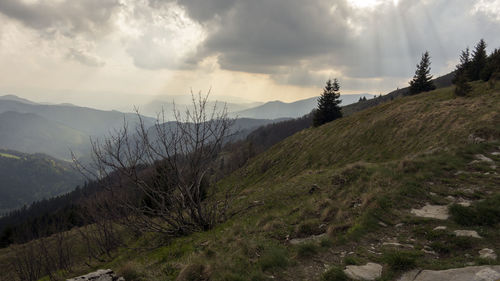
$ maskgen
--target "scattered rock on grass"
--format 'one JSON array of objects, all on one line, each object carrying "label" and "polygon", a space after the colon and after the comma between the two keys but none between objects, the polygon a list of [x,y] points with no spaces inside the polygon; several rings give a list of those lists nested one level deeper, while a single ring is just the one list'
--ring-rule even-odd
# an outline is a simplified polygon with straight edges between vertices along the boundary
[{"label": "scattered rock on grass", "polygon": [[428,270],[414,270],[407,273],[402,276],[398,281],[468,281],[497,281],[500,277],[500,266],[472,266],[463,268],[451,269],[438,271]]},{"label": "scattered rock on grass", "polygon": [[445,226],[438,226],[433,229],[435,231],[445,230],[448,228]]},{"label": "scattered rock on grass", "polygon": [[96,281],[124,281],[126,280],[122,277],[117,277],[114,272],[110,269],[101,269],[94,272],[81,276],[69,279],[66,280],[69,281],[91,281],[89,280]]},{"label": "scattered rock on grass", "polygon": [[396,242],[383,242],[382,245],[385,246],[403,247],[408,248],[412,248],[413,250],[414,246],[410,244],[403,244]]},{"label": "scattered rock on grass", "polygon": [[480,258],[487,259],[496,260],[497,258],[497,256],[493,249],[485,248],[479,251]]},{"label": "scattered rock on grass", "polygon": [[367,263],[366,265],[360,266],[351,265],[347,266],[344,272],[349,278],[356,280],[375,280],[381,277],[383,268],[380,264],[372,263]]},{"label": "scattered rock on grass", "polygon": [[468,137],[468,141],[471,143],[477,144],[485,142],[486,140],[480,137],[473,135],[475,134],[470,134]]},{"label": "scattered rock on grass", "polygon": [[378,224],[383,227],[387,227],[388,225],[381,221],[379,221]]},{"label": "scattered rock on grass", "polygon": [[303,243],[317,241],[324,237],[326,237],[326,233],[325,233],[318,235],[314,235],[304,238],[298,238],[290,239],[289,242],[290,244],[295,245],[301,244]]},{"label": "scattered rock on grass", "polygon": [[490,164],[490,165],[492,169],[496,169],[496,166],[494,160],[491,160],[493,159],[487,157],[482,154],[476,154],[474,157],[477,159],[473,161],[468,164],[473,164],[482,162]]},{"label": "scattered rock on grass", "polygon": [[469,237],[481,239],[482,237],[476,232],[478,231],[470,230],[455,230],[454,233],[456,236],[463,237]]},{"label": "scattered rock on grass", "polygon": [[449,218],[448,208],[447,206],[435,205],[426,204],[425,206],[420,209],[413,209],[412,208],[411,213],[418,217],[431,218],[442,220],[445,220]]}]

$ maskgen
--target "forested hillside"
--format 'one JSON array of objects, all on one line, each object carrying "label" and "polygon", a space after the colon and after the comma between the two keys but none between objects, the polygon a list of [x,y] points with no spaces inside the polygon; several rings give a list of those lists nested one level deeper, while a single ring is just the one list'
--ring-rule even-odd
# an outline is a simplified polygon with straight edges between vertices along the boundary
[{"label": "forested hillside", "polygon": [[46,198],[50,198],[73,190],[76,186],[83,183],[83,179],[80,173],[75,170],[72,163],[59,160],[49,156],[41,154],[30,154],[22,153],[10,150],[0,150],[0,212],[4,213],[9,210],[31,204],[32,202]]}]

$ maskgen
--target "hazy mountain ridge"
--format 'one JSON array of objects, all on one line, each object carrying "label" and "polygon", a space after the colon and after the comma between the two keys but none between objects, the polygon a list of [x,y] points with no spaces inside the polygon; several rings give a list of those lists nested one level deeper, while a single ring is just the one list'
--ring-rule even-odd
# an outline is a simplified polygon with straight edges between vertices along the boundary
[{"label": "hazy mountain ridge", "polygon": [[[317,105],[318,96],[306,99],[300,100],[293,102],[287,103],[280,101],[272,101],[256,107],[232,113],[232,116],[252,118],[265,118],[269,119],[284,118],[296,118],[301,117],[311,112]],[[351,95],[341,95],[340,98],[342,101],[341,105],[343,106],[357,102],[362,97],[369,99],[373,98],[374,96],[370,94],[355,94]]]},{"label": "hazy mountain ridge", "polygon": [[[182,113],[187,109],[193,110],[190,101],[183,97],[183,99],[173,99],[171,101],[161,100],[154,100],[144,105],[140,108],[141,113],[156,118],[163,110],[166,114],[166,120],[174,120],[174,108]],[[212,108],[215,106],[219,109],[226,108],[228,112],[235,112],[259,106],[265,103],[261,102],[233,102],[225,100],[219,100],[215,98],[209,100],[207,104],[207,108]],[[175,108],[173,102],[173,101],[175,101]],[[176,102],[178,100],[181,102]]]},{"label": "hazy mountain ridge", "polygon": [[21,113],[12,111],[0,113],[0,148],[11,149],[28,153],[46,153],[58,158],[67,160],[71,159],[70,148],[77,154],[83,154],[88,152],[89,144],[89,137],[84,133],[58,122],[50,120],[33,113]]},{"label": "hazy mountain ridge", "polygon": [[[58,105],[36,104],[31,104],[13,100],[0,100],[0,113],[8,111],[13,111],[21,113],[30,113],[35,114],[50,120],[55,121],[82,132],[91,136],[97,136],[105,134],[114,128],[119,128],[123,126],[123,122],[133,123],[138,121],[138,116],[134,113],[124,113],[117,111],[106,111],[89,108],[70,105]],[[153,119],[148,117],[142,117],[147,124],[152,124]]]}]

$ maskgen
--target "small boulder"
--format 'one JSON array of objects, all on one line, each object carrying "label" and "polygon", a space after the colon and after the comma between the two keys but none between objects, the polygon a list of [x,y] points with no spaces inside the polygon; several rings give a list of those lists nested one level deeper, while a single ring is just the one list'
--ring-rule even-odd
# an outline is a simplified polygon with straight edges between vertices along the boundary
[{"label": "small boulder", "polygon": [[120,277],[116,276],[114,272],[110,269],[101,269],[94,272],[88,274],[73,278],[69,279],[66,280],[68,281],[125,281],[124,277]]},{"label": "small boulder", "polygon": [[383,241],[382,246],[388,246],[399,247],[412,248],[413,250],[414,246],[410,244],[402,244],[398,242],[384,242]]},{"label": "small boulder", "polygon": [[438,226],[433,229],[435,231],[443,231],[447,229],[447,227],[445,226]]},{"label": "small boulder", "polygon": [[479,251],[480,258],[485,259],[497,260],[497,256],[493,249],[485,248]]},{"label": "small boulder", "polygon": [[449,218],[448,208],[447,206],[435,205],[426,204],[425,206],[420,209],[413,209],[412,208],[411,213],[418,217],[431,218],[442,220],[445,220]]},{"label": "small boulder", "polygon": [[468,136],[468,140],[470,143],[477,144],[485,142],[486,140],[480,137],[473,135],[475,134],[471,134]]},{"label": "small boulder", "polygon": [[436,271],[432,270],[414,270],[404,274],[398,281],[468,281],[497,281],[500,277],[500,266],[471,266],[467,267]]},{"label": "small boulder", "polygon": [[314,235],[304,238],[298,238],[290,239],[289,242],[290,244],[295,245],[303,244],[305,243],[318,241],[325,237],[326,237],[326,233],[322,233],[324,234]]},{"label": "small boulder", "polygon": [[490,164],[490,168],[492,169],[496,169],[495,161],[490,158],[487,157],[482,154],[476,154],[474,157],[477,159],[473,161],[468,164],[474,164],[482,162],[485,163]]},{"label": "small boulder", "polygon": [[356,280],[375,280],[381,277],[383,268],[382,265],[374,263],[367,263],[366,265],[360,266],[351,265],[347,266],[344,272],[349,278]]},{"label": "small boulder", "polygon": [[469,237],[481,239],[482,237],[476,232],[478,231],[470,230],[455,230],[454,233],[456,236],[461,237]]},{"label": "small boulder", "polygon": [[476,154],[475,157],[478,161],[490,163],[494,163],[494,161],[490,158],[487,157],[482,154]]}]

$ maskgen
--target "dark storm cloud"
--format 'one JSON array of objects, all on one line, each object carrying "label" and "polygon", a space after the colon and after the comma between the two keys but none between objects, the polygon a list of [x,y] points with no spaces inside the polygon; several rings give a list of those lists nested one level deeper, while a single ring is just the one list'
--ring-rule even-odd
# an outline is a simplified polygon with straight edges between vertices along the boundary
[{"label": "dark storm cloud", "polygon": [[[345,48],[349,35],[349,30],[347,26],[348,8],[344,2],[339,1],[334,4],[316,0],[305,2],[301,0],[277,0],[273,1],[258,0],[254,1],[207,1],[215,4],[213,11],[213,22],[209,22],[207,9],[202,16],[194,18],[207,24],[216,25],[200,50],[201,57],[216,54],[220,55],[219,62],[223,68],[231,70],[265,73],[271,72],[280,66],[293,64],[302,59],[332,52],[338,49]],[[196,1],[180,1],[179,3],[186,7],[190,15],[198,16]],[[220,8],[221,2],[230,3],[225,10]]]},{"label": "dark storm cloud", "polygon": [[[373,9],[354,9],[344,0],[314,0],[310,1],[294,0],[253,1],[237,0],[178,0],[192,18],[209,27],[207,39],[199,50],[199,59],[212,55],[218,55],[220,64],[223,69],[270,74],[280,82],[294,84],[308,85],[324,78],[325,74],[315,74],[313,70],[330,69],[342,72],[346,77],[357,78],[388,77],[404,77],[412,75],[415,65],[424,51],[429,50],[433,58],[433,68],[435,72],[445,71],[451,61],[455,61],[459,52],[467,46],[472,46],[483,36],[491,46],[500,46],[500,40],[496,34],[500,22],[472,10],[477,1],[463,0],[449,1],[445,0],[422,1],[400,0],[397,6],[389,0]],[[301,79],[297,79],[299,73],[305,74]]]},{"label": "dark storm cloud", "polygon": [[58,32],[66,36],[72,37],[79,33],[86,33],[88,34],[99,33],[107,28],[109,21],[114,9],[119,6],[118,0],[96,0],[76,1],[68,0],[60,2],[42,0],[32,3],[28,3],[18,0],[0,0],[0,12],[8,17],[18,20],[27,26],[37,30],[48,32]]}]

